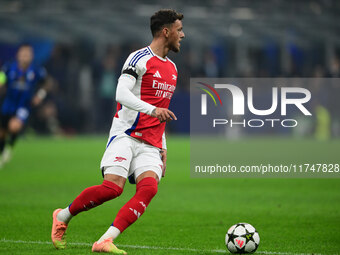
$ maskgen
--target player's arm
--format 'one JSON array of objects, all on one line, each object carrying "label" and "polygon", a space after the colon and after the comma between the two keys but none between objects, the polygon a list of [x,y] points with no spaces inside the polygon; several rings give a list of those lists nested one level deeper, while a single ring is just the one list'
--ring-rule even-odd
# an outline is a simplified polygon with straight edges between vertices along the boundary
[{"label": "player's arm", "polygon": [[166,168],[167,154],[167,148],[166,143],[165,130],[162,136],[162,149],[160,153],[161,154],[161,158],[163,163],[162,176],[163,178],[165,175]]},{"label": "player's arm", "polygon": [[125,73],[123,73],[120,77],[118,81],[116,92],[116,101],[118,102],[124,106],[130,109],[150,115],[152,114],[152,112],[156,107],[148,103],[143,101],[135,96],[132,92],[133,87],[134,87],[136,82],[136,78],[133,76],[129,74]]},{"label": "player's arm", "polygon": [[173,119],[177,119],[173,112],[165,108],[159,108],[152,105],[136,97],[132,92],[132,90],[135,85],[138,74],[130,68],[125,70],[124,70],[118,81],[116,92],[116,101],[128,108],[136,111],[144,113],[157,118],[162,122],[169,121]]},{"label": "player's arm", "polygon": [[42,102],[46,97],[48,93],[51,89],[52,85],[52,78],[48,76],[45,69],[43,68],[42,67],[39,71],[39,78],[40,80],[38,86],[39,87],[32,100],[32,104],[35,106],[37,106],[41,104]]}]

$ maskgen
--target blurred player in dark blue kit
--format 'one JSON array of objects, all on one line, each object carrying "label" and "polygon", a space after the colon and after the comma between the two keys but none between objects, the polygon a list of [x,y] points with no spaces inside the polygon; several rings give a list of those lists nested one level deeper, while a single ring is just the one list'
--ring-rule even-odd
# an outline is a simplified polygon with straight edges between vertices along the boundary
[{"label": "blurred player in dark blue kit", "polygon": [[30,114],[31,107],[39,105],[43,100],[47,93],[45,88],[41,85],[46,83],[46,73],[45,69],[41,67],[37,67],[32,64],[34,54],[32,46],[28,44],[24,44],[19,47],[15,61],[11,63],[4,65],[0,73],[0,87],[1,91],[4,96],[0,111],[0,167],[10,160],[11,151],[16,141],[18,136],[23,129],[27,121]]}]

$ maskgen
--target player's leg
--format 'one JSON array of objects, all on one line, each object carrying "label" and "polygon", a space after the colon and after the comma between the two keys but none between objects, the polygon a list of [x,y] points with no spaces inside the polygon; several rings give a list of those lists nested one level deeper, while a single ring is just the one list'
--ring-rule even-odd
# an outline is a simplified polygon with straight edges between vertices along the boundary
[{"label": "player's leg", "polygon": [[[7,135],[8,137],[7,142],[5,139],[4,142],[2,153],[2,162],[5,163],[9,161],[11,157],[11,153],[19,134],[23,129],[24,125],[24,121],[16,117],[10,117],[8,121],[8,130]],[[2,146],[1,142],[0,141],[0,146]],[[8,146],[5,147],[6,143]]]},{"label": "player's leg", "polygon": [[115,238],[138,219],[142,215],[154,196],[156,195],[158,187],[158,183],[162,175],[162,162],[160,158],[160,154],[159,149],[149,145],[143,144],[145,143],[136,142],[137,151],[140,151],[131,163],[131,171],[134,175],[136,182],[136,193],[119,211],[113,223],[106,232],[93,246],[93,251],[105,251],[98,249],[102,246],[104,247],[111,243]]},{"label": "player's leg", "polygon": [[122,193],[125,183],[126,179],[120,176],[111,174],[104,175],[104,182],[100,185],[92,186],[87,188],[81,192],[69,206],[64,209],[60,210],[57,216],[57,220],[68,224],[71,219],[79,213],[93,208],[105,202],[117,197]]},{"label": "player's leg", "polygon": [[134,196],[120,209],[113,223],[105,233],[101,237],[98,241],[93,244],[92,251],[95,252],[104,252],[118,254],[126,254],[126,252],[117,248],[112,242],[129,226],[132,224],[142,215],[154,196],[156,195],[157,191],[158,177],[156,173],[152,171],[147,171],[140,175],[136,180],[136,192]]},{"label": "player's leg", "polygon": [[0,128],[0,156],[3,152],[6,144],[5,140],[6,138],[6,129],[2,128]]},{"label": "player's leg", "polygon": [[122,232],[128,227],[132,224],[142,215],[154,196],[156,195],[158,188],[158,184],[162,176],[162,172],[163,162],[161,161],[160,150],[157,148],[139,141],[137,141],[135,145],[137,149],[137,156],[132,160],[131,165],[131,170],[133,174],[136,181],[136,192],[134,196],[121,208],[116,217],[112,225],[117,228]]},{"label": "player's leg", "polygon": [[126,178],[116,175],[110,174],[104,175],[104,182],[100,185],[92,186],[87,188],[81,192],[69,206],[63,209],[56,209],[53,214],[53,220],[51,236],[52,241],[54,245],[57,249],[62,249],[66,248],[66,241],[64,236],[69,222],[73,217],[81,212],[89,210],[105,202],[113,199],[122,194],[123,188],[125,184]]},{"label": "player's leg", "polygon": [[12,117],[9,121],[8,126],[9,133],[10,135],[9,144],[12,148],[13,147],[17,139],[18,135],[22,130],[24,126],[24,121],[16,117]]},{"label": "player's leg", "polygon": [[127,178],[117,175],[113,174],[106,174],[104,177],[103,184],[89,187],[82,191],[75,199],[65,210],[70,213],[67,215],[61,215],[56,218],[62,221],[68,223],[72,217],[76,215],[81,212],[89,210],[105,202],[113,199],[121,195]]},{"label": "player's leg", "polygon": [[12,116],[8,115],[0,114],[0,154],[1,156],[3,152],[6,145],[6,140],[8,129],[8,124],[11,117]]},{"label": "player's leg", "polygon": [[114,226],[122,232],[128,227],[136,221],[145,211],[147,207],[150,203],[152,199],[156,194],[158,189],[158,177],[156,173],[152,171],[146,171],[137,177],[136,182],[136,192],[134,196],[121,208],[116,217],[113,223],[113,227]]},{"label": "player's leg", "polygon": [[6,142],[6,129],[0,128],[0,168],[2,168],[4,166],[5,162],[3,157],[3,153],[5,148]]},{"label": "player's leg", "polygon": [[[115,139],[111,140],[104,154],[101,164],[103,170],[104,180],[102,184],[87,188],[81,192],[69,206],[63,209],[58,209],[54,211],[53,216],[52,232],[51,236],[54,244],[57,249],[62,249],[66,247],[66,242],[64,235],[68,224],[72,217],[83,211],[85,211],[95,207],[107,201],[118,197],[122,192],[128,175],[128,171],[132,157],[132,153],[129,147],[129,142],[125,141],[124,137],[118,137]],[[119,157],[119,161],[115,159]]]},{"label": "player's leg", "polygon": [[0,168],[5,164],[5,160],[4,153],[6,145],[8,133],[8,125],[9,121],[12,116],[8,115],[5,115],[1,114],[0,117],[0,158]]}]

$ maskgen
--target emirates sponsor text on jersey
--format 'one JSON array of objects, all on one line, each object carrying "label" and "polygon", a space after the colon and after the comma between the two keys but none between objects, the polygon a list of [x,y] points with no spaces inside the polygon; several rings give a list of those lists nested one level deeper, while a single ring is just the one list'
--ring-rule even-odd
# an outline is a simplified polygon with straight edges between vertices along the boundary
[{"label": "emirates sponsor text on jersey", "polygon": [[163,82],[158,82],[157,80],[153,80],[153,83],[152,88],[156,89],[155,96],[157,97],[161,97],[171,99],[171,98],[176,87],[175,85],[171,84],[167,84],[166,82],[162,83]]}]

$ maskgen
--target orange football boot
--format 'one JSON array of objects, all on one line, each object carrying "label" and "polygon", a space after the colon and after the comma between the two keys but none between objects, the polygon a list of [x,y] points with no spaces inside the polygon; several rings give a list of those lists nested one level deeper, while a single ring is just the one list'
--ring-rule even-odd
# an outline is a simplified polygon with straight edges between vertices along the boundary
[{"label": "orange football boot", "polygon": [[66,247],[66,241],[65,236],[66,238],[66,232],[65,234],[68,225],[65,223],[57,220],[57,214],[63,209],[56,209],[53,213],[53,219],[51,236],[52,242],[56,249],[65,249]]},{"label": "orange football boot", "polygon": [[112,240],[113,239],[109,238],[99,243],[97,242],[95,242],[92,247],[92,252],[101,252],[105,253],[120,254],[128,254],[123,250],[118,249],[112,242]]}]

